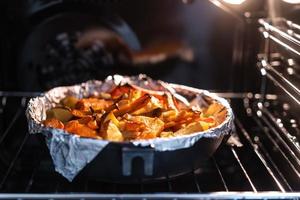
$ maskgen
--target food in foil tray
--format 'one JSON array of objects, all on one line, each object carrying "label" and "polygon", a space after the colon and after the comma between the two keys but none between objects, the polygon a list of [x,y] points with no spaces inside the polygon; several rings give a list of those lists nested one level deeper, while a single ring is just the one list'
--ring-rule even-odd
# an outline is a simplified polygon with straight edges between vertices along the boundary
[{"label": "food in foil tray", "polygon": [[51,108],[46,111],[47,119],[42,122],[45,126],[59,129],[63,129],[69,133],[83,137],[108,140],[111,141],[127,141],[143,139],[166,138],[180,136],[198,132],[205,131],[222,123],[226,119],[227,111],[223,105],[215,101],[205,107],[193,106],[183,102],[175,97],[170,91],[157,91],[145,89],[132,84],[127,83],[123,85],[118,85],[112,89],[100,92],[99,94],[83,98],[78,98],[74,96],[65,96],[55,107]]},{"label": "food in foil tray", "polygon": [[[108,76],[104,81],[91,80],[77,85],[57,87],[50,90],[41,95],[30,100],[26,112],[28,121],[29,133],[43,135],[54,165],[55,170],[71,181],[80,174],[79,177],[116,182],[132,183],[162,180],[166,177],[166,172],[171,178],[190,172],[192,166],[197,169],[213,154],[218,147],[230,134],[233,128],[233,113],[228,102],[224,99],[207,91],[180,85],[172,84],[154,80],[144,75],[130,77],[118,75]],[[143,158],[144,164],[133,168],[133,161],[137,157]]]}]

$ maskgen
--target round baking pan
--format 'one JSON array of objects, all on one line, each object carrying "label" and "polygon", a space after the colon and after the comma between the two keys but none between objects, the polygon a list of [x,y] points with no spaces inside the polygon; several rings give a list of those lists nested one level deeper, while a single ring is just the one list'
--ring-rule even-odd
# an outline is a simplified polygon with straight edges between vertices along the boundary
[{"label": "round baking pan", "polygon": [[[210,101],[215,101],[221,103],[227,110],[227,114],[225,120],[216,127],[204,131],[176,137],[120,142],[83,138],[67,133],[63,130],[46,127],[41,124],[45,117],[45,111],[71,92],[75,93],[79,92],[81,96],[90,96],[93,92],[106,89],[119,84],[114,82],[114,79],[108,78],[104,83],[97,81],[87,82],[79,85],[55,88],[44,94],[44,96],[35,98],[30,101],[26,112],[28,120],[30,133],[41,133],[45,135],[45,139],[55,166],[56,170],[64,176],[70,181],[75,177],[121,183],[135,183],[165,180],[189,173],[205,164],[222,142],[230,134],[233,124],[233,114],[231,108],[226,100],[206,91],[179,85],[169,84],[176,93],[188,98],[201,96],[201,100],[209,104]],[[117,80],[133,83],[143,87],[147,86],[153,89],[152,80],[147,79],[147,84],[143,84],[146,80],[132,81],[136,79],[119,76]]]}]

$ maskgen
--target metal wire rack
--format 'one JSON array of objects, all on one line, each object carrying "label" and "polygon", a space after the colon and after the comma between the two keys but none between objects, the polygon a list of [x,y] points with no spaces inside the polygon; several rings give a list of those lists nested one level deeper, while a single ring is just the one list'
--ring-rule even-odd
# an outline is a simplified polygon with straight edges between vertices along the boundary
[{"label": "metal wire rack", "polygon": [[[268,95],[266,101],[270,104],[262,104],[260,100],[261,95],[249,93],[225,93],[219,94],[229,98],[236,114],[236,134],[243,146],[239,147],[223,144],[203,168],[193,170],[193,173],[185,175],[176,179],[168,179],[164,182],[133,184],[121,184],[109,183],[93,180],[75,179],[71,184],[55,172],[46,148],[37,135],[28,135],[25,114],[26,103],[30,96],[35,96],[37,93],[0,92],[0,128],[1,132],[0,139],[0,198],[9,199],[141,199],[197,199],[201,198],[212,199],[224,199],[229,198],[240,199],[244,198],[249,199],[263,198],[272,199],[283,198],[287,199],[300,197],[300,156],[299,145],[295,140],[300,137],[299,127],[291,126],[296,123],[289,123],[293,116],[276,116],[272,110],[272,102],[277,102],[277,95]],[[278,125],[278,119],[282,119],[282,125]],[[294,132],[289,132],[291,128]],[[298,135],[293,136],[296,132]],[[288,125],[285,121],[289,121]]]},{"label": "metal wire rack", "polygon": [[[269,81],[287,95],[298,105],[300,104],[300,90],[299,86],[300,76],[299,58],[300,52],[300,26],[294,22],[281,18],[277,18],[272,20],[268,19],[260,19],[258,23],[262,26],[259,29],[263,35],[265,39],[265,46],[263,52],[257,56],[259,60],[258,66],[261,72],[262,76],[267,77]],[[266,85],[262,85],[263,88],[266,88]]]}]

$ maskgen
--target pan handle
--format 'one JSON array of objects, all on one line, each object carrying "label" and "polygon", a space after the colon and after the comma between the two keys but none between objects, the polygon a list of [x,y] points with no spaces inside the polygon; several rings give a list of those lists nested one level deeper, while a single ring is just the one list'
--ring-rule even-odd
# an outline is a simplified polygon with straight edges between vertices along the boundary
[{"label": "pan handle", "polygon": [[143,160],[144,164],[144,174],[147,176],[152,176],[153,174],[154,155],[154,151],[153,149],[149,149],[133,148],[123,147],[122,150],[122,172],[124,176],[130,176],[132,173],[132,163],[133,159],[137,158],[141,158]]}]

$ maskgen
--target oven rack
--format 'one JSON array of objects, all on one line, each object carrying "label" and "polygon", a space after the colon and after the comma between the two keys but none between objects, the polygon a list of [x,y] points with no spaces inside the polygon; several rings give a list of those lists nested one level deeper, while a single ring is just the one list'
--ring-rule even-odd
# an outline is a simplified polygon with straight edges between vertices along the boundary
[{"label": "oven rack", "polygon": [[259,19],[258,22],[261,26],[259,29],[260,31],[266,39],[270,39],[271,40],[288,51],[292,53],[297,56],[300,56],[300,25],[297,24],[291,21],[284,18],[276,18],[274,19]]},{"label": "oven rack", "polygon": [[[300,25],[288,20],[281,18],[277,18],[273,19],[259,19],[258,21],[261,27],[259,29],[263,35],[265,39],[263,53],[259,54],[258,57],[259,62],[257,65],[262,75],[265,76],[293,100],[299,107],[300,103],[300,90],[299,86],[300,82],[300,68],[299,64],[300,48]],[[273,44],[277,44],[280,48],[276,48]],[[264,87],[266,85],[261,85]]]},{"label": "oven rack", "polygon": [[[14,92],[0,92],[0,199],[134,199],[195,199],[199,198],[212,199],[224,199],[228,198],[241,199],[256,199],[260,198],[271,199],[287,199],[300,197],[300,156],[296,146],[286,137],[287,123],[280,127],[276,126],[277,122],[271,111],[271,106],[267,106],[258,101],[262,98],[260,94],[245,93],[218,93],[230,100],[236,115],[235,125],[237,134],[243,147],[223,145],[208,162],[206,167],[196,170],[192,173],[174,180],[168,178],[166,182],[156,183],[143,183],[132,185],[117,184],[98,181],[75,179],[74,183],[69,183],[54,171],[49,156],[44,153],[48,150],[38,142],[36,135],[29,135],[27,131],[27,125],[24,113],[28,99],[40,93]],[[265,98],[271,102],[276,101],[276,95],[269,94]],[[10,113],[6,112],[12,107],[14,111]],[[36,194],[41,192],[46,194]]]},{"label": "oven rack", "polygon": [[[262,76],[265,76],[285,93],[296,103],[300,106],[300,90],[299,86],[300,82],[300,71],[295,72],[295,69],[296,71],[298,67],[290,66],[285,63],[290,62],[294,63],[291,58],[290,60],[285,62],[282,60],[286,58],[282,58],[279,53],[273,53],[268,59],[266,54],[259,54],[258,57],[259,61],[257,64],[258,68],[260,71]],[[277,56],[277,58],[281,57],[281,58],[277,60],[273,61]]]}]

